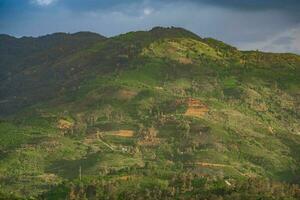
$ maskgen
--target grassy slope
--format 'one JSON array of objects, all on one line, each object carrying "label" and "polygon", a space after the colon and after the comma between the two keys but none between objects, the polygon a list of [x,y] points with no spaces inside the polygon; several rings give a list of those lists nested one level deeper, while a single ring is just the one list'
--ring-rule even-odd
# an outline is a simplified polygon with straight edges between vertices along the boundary
[{"label": "grassy slope", "polygon": [[[91,73],[73,89],[67,90],[55,99],[25,109],[17,115],[6,118],[0,123],[1,146],[0,153],[1,158],[0,167],[1,193],[8,193],[12,191],[21,196],[34,196],[49,189],[49,185],[59,184],[64,180],[78,179],[80,167],[85,182],[89,183],[93,180],[110,180],[123,179],[128,176],[130,180],[121,184],[118,189],[120,193],[138,182],[141,188],[153,187],[166,188],[172,176],[191,171],[200,175],[238,180],[243,180],[249,177],[267,177],[274,180],[282,180],[299,183],[300,162],[299,158],[300,132],[299,122],[300,58],[293,55],[268,54],[257,52],[242,52],[213,40],[203,40],[192,35],[177,34],[170,39],[164,39],[154,42],[141,39],[149,33],[139,32],[120,36],[78,53],[61,62],[77,63],[84,55],[90,55],[88,63],[98,63],[95,55],[105,55],[99,66],[120,66],[104,74],[98,73]],[[209,111],[202,118],[183,115],[188,107],[186,100],[191,97],[200,101],[208,107]],[[135,134],[131,137],[123,137],[111,134],[119,130],[132,130]],[[59,128],[59,123],[62,119],[72,125],[64,129]],[[135,46],[137,51],[124,51],[129,47]]]}]

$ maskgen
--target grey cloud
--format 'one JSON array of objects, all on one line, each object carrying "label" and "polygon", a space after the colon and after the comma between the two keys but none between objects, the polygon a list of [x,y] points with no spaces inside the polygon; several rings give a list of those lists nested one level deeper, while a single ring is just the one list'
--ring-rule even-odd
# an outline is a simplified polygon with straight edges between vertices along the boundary
[{"label": "grey cloud", "polygon": [[285,36],[280,38],[279,38],[274,41],[273,44],[276,45],[289,45],[293,42],[294,38],[290,36]]},{"label": "grey cloud", "polygon": [[208,4],[217,5],[224,7],[229,7],[241,9],[252,10],[271,9],[289,10],[287,9],[293,10],[300,7],[300,2],[297,0],[193,0],[191,1],[198,2],[204,2]]}]

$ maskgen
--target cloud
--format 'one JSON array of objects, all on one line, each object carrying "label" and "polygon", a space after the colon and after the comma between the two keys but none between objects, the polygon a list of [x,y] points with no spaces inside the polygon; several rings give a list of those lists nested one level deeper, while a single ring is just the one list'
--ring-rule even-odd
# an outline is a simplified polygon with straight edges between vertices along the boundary
[{"label": "cloud", "polygon": [[282,37],[281,37],[277,39],[272,43],[275,45],[291,45],[293,41],[294,38],[290,36],[284,36]]},{"label": "cloud", "polygon": [[147,16],[152,14],[153,10],[154,9],[149,8],[145,8],[143,11],[144,15],[146,15]]},{"label": "cloud", "polygon": [[298,27],[289,29],[281,32],[265,40],[250,43],[246,43],[242,45],[242,49],[248,49],[246,50],[252,49],[256,49],[269,52],[276,52],[280,53],[285,52],[293,52],[299,54],[300,54],[300,24]]},{"label": "cloud", "polygon": [[229,7],[238,9],[251,10],[272,9],[278,9],[285,10],[294,9],[298,7],[299,9],[300,4],[299,0],[284,0],[286,1],[278,0],[271,0],[273,1],[267,0],[191,0],[191,1],[199,3],[206,3],[211,5],[215,5],[225,7]]},{"label": "cloud", "polygon": [[57,0],[33,0],[32,2],[40,6],[47,6],[55,2]]},{"label": "cloud", "polygon": [[262,48],[262,50],[266,51],[277,52],[294,52],[300,54],[300,25],[298,28],[294,28],[284,32],[275,37],[270,39]]}]

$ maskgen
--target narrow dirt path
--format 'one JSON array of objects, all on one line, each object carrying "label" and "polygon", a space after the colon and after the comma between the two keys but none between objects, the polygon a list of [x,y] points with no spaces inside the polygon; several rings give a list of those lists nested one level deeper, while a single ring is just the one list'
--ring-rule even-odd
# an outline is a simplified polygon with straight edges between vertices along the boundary
[{"label": "narrow dirt path", "polygon": [[204,167],[234,167],[230,165],[218,164],[214,163],[200,162],[196,162],[196,164],[201,166]]},{"label": "narrow dirt path", "polygon": [[205,167],[232,167],[232,168],[234,167],[230,165],[220,164],[213,163],[201,162],[196,162],[195,164]]}]

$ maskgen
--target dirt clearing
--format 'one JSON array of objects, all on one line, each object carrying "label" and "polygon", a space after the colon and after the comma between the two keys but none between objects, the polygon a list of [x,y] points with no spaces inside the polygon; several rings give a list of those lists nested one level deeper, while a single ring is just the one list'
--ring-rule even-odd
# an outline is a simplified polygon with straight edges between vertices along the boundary
[{"label": "dirt clearing", "polygon": [[124,137],[129,137],[127,138],[132,137],[134,136],[134,131],[130,130],[120,130],[116,131],[112,131],[110,134],[110,135]]},{"label": "dirt clearing", "polygon": [[205,114],[209,111],[208,107],[199,100],[191,98],[190,97],[187,101],[188,108],[185,114],[187,116],[189,116],[203,118]]}]

